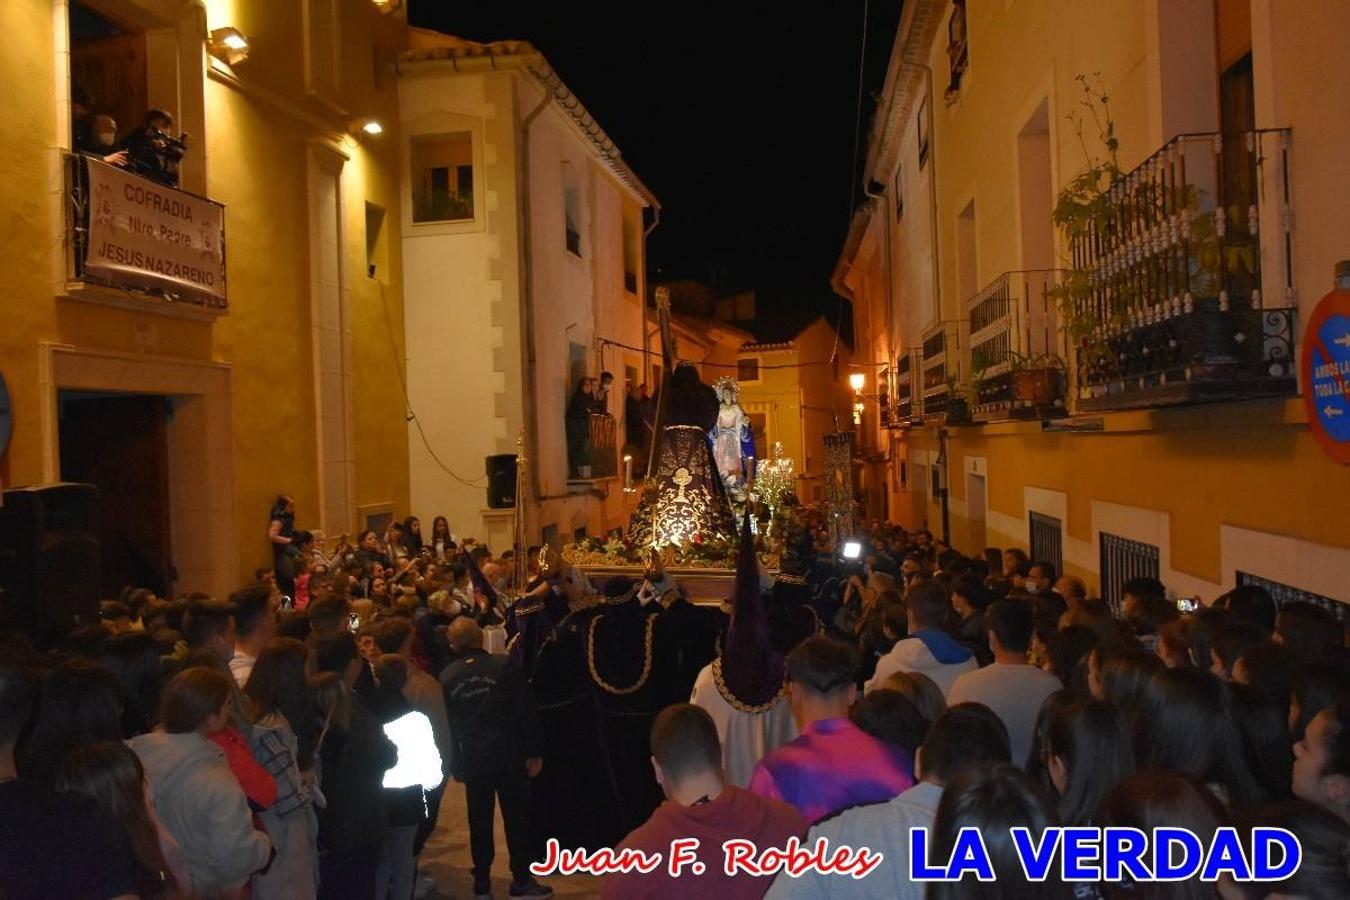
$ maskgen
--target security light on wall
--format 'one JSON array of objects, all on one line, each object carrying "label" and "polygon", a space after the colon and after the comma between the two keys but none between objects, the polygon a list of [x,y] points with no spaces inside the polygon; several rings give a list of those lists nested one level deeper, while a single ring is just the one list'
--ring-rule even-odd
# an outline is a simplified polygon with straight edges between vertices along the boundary
[{"label": "security light on wall", "polygon": [[382,124],[376,119],[368,117],[350,121],[348,125],[349,131],[358,132],[370,136],[377,136],[382,134],[384,130]]},{"label": "security light on wall", "polygon": [[861,392],[865,385],[865,374],[861,372],[854,372],[849,375],[849,381],[850,385],[855,392]]},{"label": "security light on wall", "polygon": [[211,55],[230,65],[234,65],[246,59],[249,53],[249,41],[238,29],[231,27],[222,27],[212,30],[209,35],[208,51]]}]

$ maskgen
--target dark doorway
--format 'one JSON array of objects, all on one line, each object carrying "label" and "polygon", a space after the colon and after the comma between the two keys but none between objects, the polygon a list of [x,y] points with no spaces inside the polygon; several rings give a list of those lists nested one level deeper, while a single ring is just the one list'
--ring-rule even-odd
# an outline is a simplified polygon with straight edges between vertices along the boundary
[{"label": "dark doorway", "polygon": [[127,585],[150,588],[162,597],[170,589],[170,572],[168,427],[171,404],[166,396],[60,391],[60,477],[65,481],[92,483],[99,488],[99,531],[103,597],[115,597]]}]

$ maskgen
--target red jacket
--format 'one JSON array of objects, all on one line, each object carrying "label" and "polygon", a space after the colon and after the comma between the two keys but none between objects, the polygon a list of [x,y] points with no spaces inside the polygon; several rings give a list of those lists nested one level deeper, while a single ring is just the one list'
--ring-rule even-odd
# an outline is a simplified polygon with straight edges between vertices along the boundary
[{"label": "red jacket", "polygon": [[275,780],[254,758],[246,738],[232,725],[221,731],[208,736],[209,740],[217,744],[224,751],[228,765],[244,792],[252,809],[256,813],[272,806],[276,802],[278,792]]}]

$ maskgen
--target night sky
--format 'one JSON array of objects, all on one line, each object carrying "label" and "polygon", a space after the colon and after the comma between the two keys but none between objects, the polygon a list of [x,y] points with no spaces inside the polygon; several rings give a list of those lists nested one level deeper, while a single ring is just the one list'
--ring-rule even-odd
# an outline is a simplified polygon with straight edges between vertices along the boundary
[{"label": "night sky", "polygon": [[410,22],[477,41],[524,39],[537,46],[619,146],[626,160],[662,201],[662,222],[649,241],[649,279],[692,277],[715,285],[721,295],[745,288],[757,288],[761,307],[836,314],[840,303],[828,284],[855,204],[861,200],[861,157],[900,15],[900,0],[870,0],[857,177],[851,181],[864,0],[801,4],[724,0],[720,3],[486,2],[410,1]]}]

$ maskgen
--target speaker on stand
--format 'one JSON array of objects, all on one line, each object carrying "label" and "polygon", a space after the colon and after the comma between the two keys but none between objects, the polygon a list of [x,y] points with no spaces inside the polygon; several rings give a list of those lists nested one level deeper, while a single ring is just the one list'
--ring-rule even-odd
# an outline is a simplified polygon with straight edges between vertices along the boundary
[{"label": "speaker on stand", "polygon": [[485,457],[487,480],[487,506],[492,509],[507,509],[514,508],[516,504],[516,476],[517,454],[498,454]]},{"label": "speaker on stand", "polygon": [[98,537],[98,488],[92,484],[59,483],[4,490],[0,514],[0,589],[5,595],[5,617],[18,627],[42,641],[56,640],[76,626],[97,621],[101,587],[100,552]]}]

